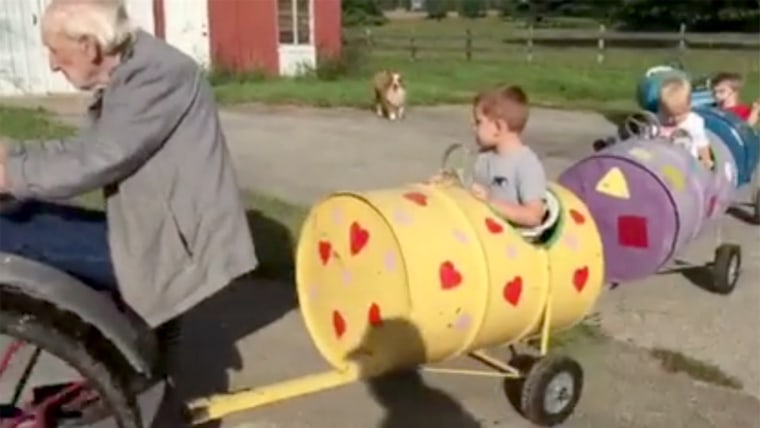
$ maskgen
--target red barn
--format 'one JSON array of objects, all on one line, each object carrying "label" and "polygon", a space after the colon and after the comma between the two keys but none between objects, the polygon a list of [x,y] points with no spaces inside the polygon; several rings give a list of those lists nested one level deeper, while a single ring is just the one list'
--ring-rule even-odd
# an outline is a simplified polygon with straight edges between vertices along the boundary
[{"label": "red barn", "polygon": [[192,4],[186,0],[153,0],[154,33],[177,46],[203,63],[230,70],[243,71],[260,70],[275,74],[293,75],[305,66],[314,66],[319,55],[333,55],[339,53],[341,46],[341,0],[207,0]]}]

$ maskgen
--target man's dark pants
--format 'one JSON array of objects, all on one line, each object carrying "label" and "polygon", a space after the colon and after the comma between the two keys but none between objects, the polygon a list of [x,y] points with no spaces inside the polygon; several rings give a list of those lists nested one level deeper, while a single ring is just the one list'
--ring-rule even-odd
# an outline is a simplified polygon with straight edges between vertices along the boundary
[{"label": "man's dark pants", "polygon": [[[8,210],[0,211],[0,253],[8,253],[24,257],[50,266],[65,272],[98,291],[107,292],[119,301],[118,288],[108,244],[106,216],[105,212],[60,204],[32,200],[22,202]],[[171,321],[158,328],[159,340],[164,347],[178,340],[179,326],[178,321]],[[166,356],[170,361],[173,357]]]},{"label": "man's dark pants", "polygon": [[101,291],[117,291],[117,285],[107,239],[107,228],[105,214],[101,211],[91,210],[83,208],[33,200],[22,202],[8,210],[0,211],[0,252],[14,254],[45,264],[63,271],[79,279],[89,286]]}]

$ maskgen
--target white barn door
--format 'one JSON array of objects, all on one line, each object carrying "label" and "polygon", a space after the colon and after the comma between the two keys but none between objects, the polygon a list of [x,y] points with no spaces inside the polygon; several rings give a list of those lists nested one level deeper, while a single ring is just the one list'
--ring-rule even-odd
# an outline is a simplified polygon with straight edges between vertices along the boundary
[{"label": "white barn door", "polygon": [[153,4],[153,0],[125,0],[125,6],[132,22],[135,25],[141,29],[151,34],[155,34],[155,24]]},{"label": "white barn door", "polygon": [[[0,96],[14,96],[60,94],[77,92],[61,73],[55,73],[50,70],[47,51],[42,42],[40,17],[51,0],[0,0]],[[152,0],[127,0],[126,5],[133,22],[150,33],[154,33],[154,22]]]},{"label": "white barn door", "polygon": [[[165,40],[193,58],[200,64],[206,67],[210,64],[210,48],[208,14],[208,0],[191,2],[184,0],[164,0],[164,18]],[[262,1],[260,0],[248,0],[252,1]]]},{"label": "white barn door", "polygon": [[278,38],[279,44],[278,48],[279,66],[280,74],[290,76],[300,74],[316,65],[316,49],[314,43],[314,22],[313,15],[314,0],[278,0]]}]

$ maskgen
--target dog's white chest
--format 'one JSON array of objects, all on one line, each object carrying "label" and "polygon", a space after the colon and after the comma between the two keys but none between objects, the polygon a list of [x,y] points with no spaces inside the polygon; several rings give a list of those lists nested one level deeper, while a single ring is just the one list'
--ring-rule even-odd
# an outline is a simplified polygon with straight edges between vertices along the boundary
[{"label": "dog's white chest", "polygon": [[405,104],[406,93],[404,89],[399,88],[395,90],[389,88],[386,92],[386,99],[388,103],[394,106],[399,107]]}]

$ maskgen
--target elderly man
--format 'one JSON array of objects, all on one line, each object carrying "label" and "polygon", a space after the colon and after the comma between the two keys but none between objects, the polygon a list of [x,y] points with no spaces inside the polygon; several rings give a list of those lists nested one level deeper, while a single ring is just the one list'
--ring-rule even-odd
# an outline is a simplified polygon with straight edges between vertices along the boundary
[{"label": "elderly man", "polygon": [[[200,67],[190,58],[169,45],[133,27],[120,0],[52,0],[42,20],[44,42],[48,49],[51,68],[62,73],[76,88],[94,92],[85,127],[75,137],[49,141],[0,144],[0,192],[25,201],[19,209],[0,215],[0,252],[13,253],[55,266],[97,288],[109,288],[152,326],[164,324],[224,287],[232,280],[254,269],[257,263],[233,169],[220,124],[212,92]],[[71,198],[96,189],[103,189],[107,207],[104,214],[40,201]]]}]

